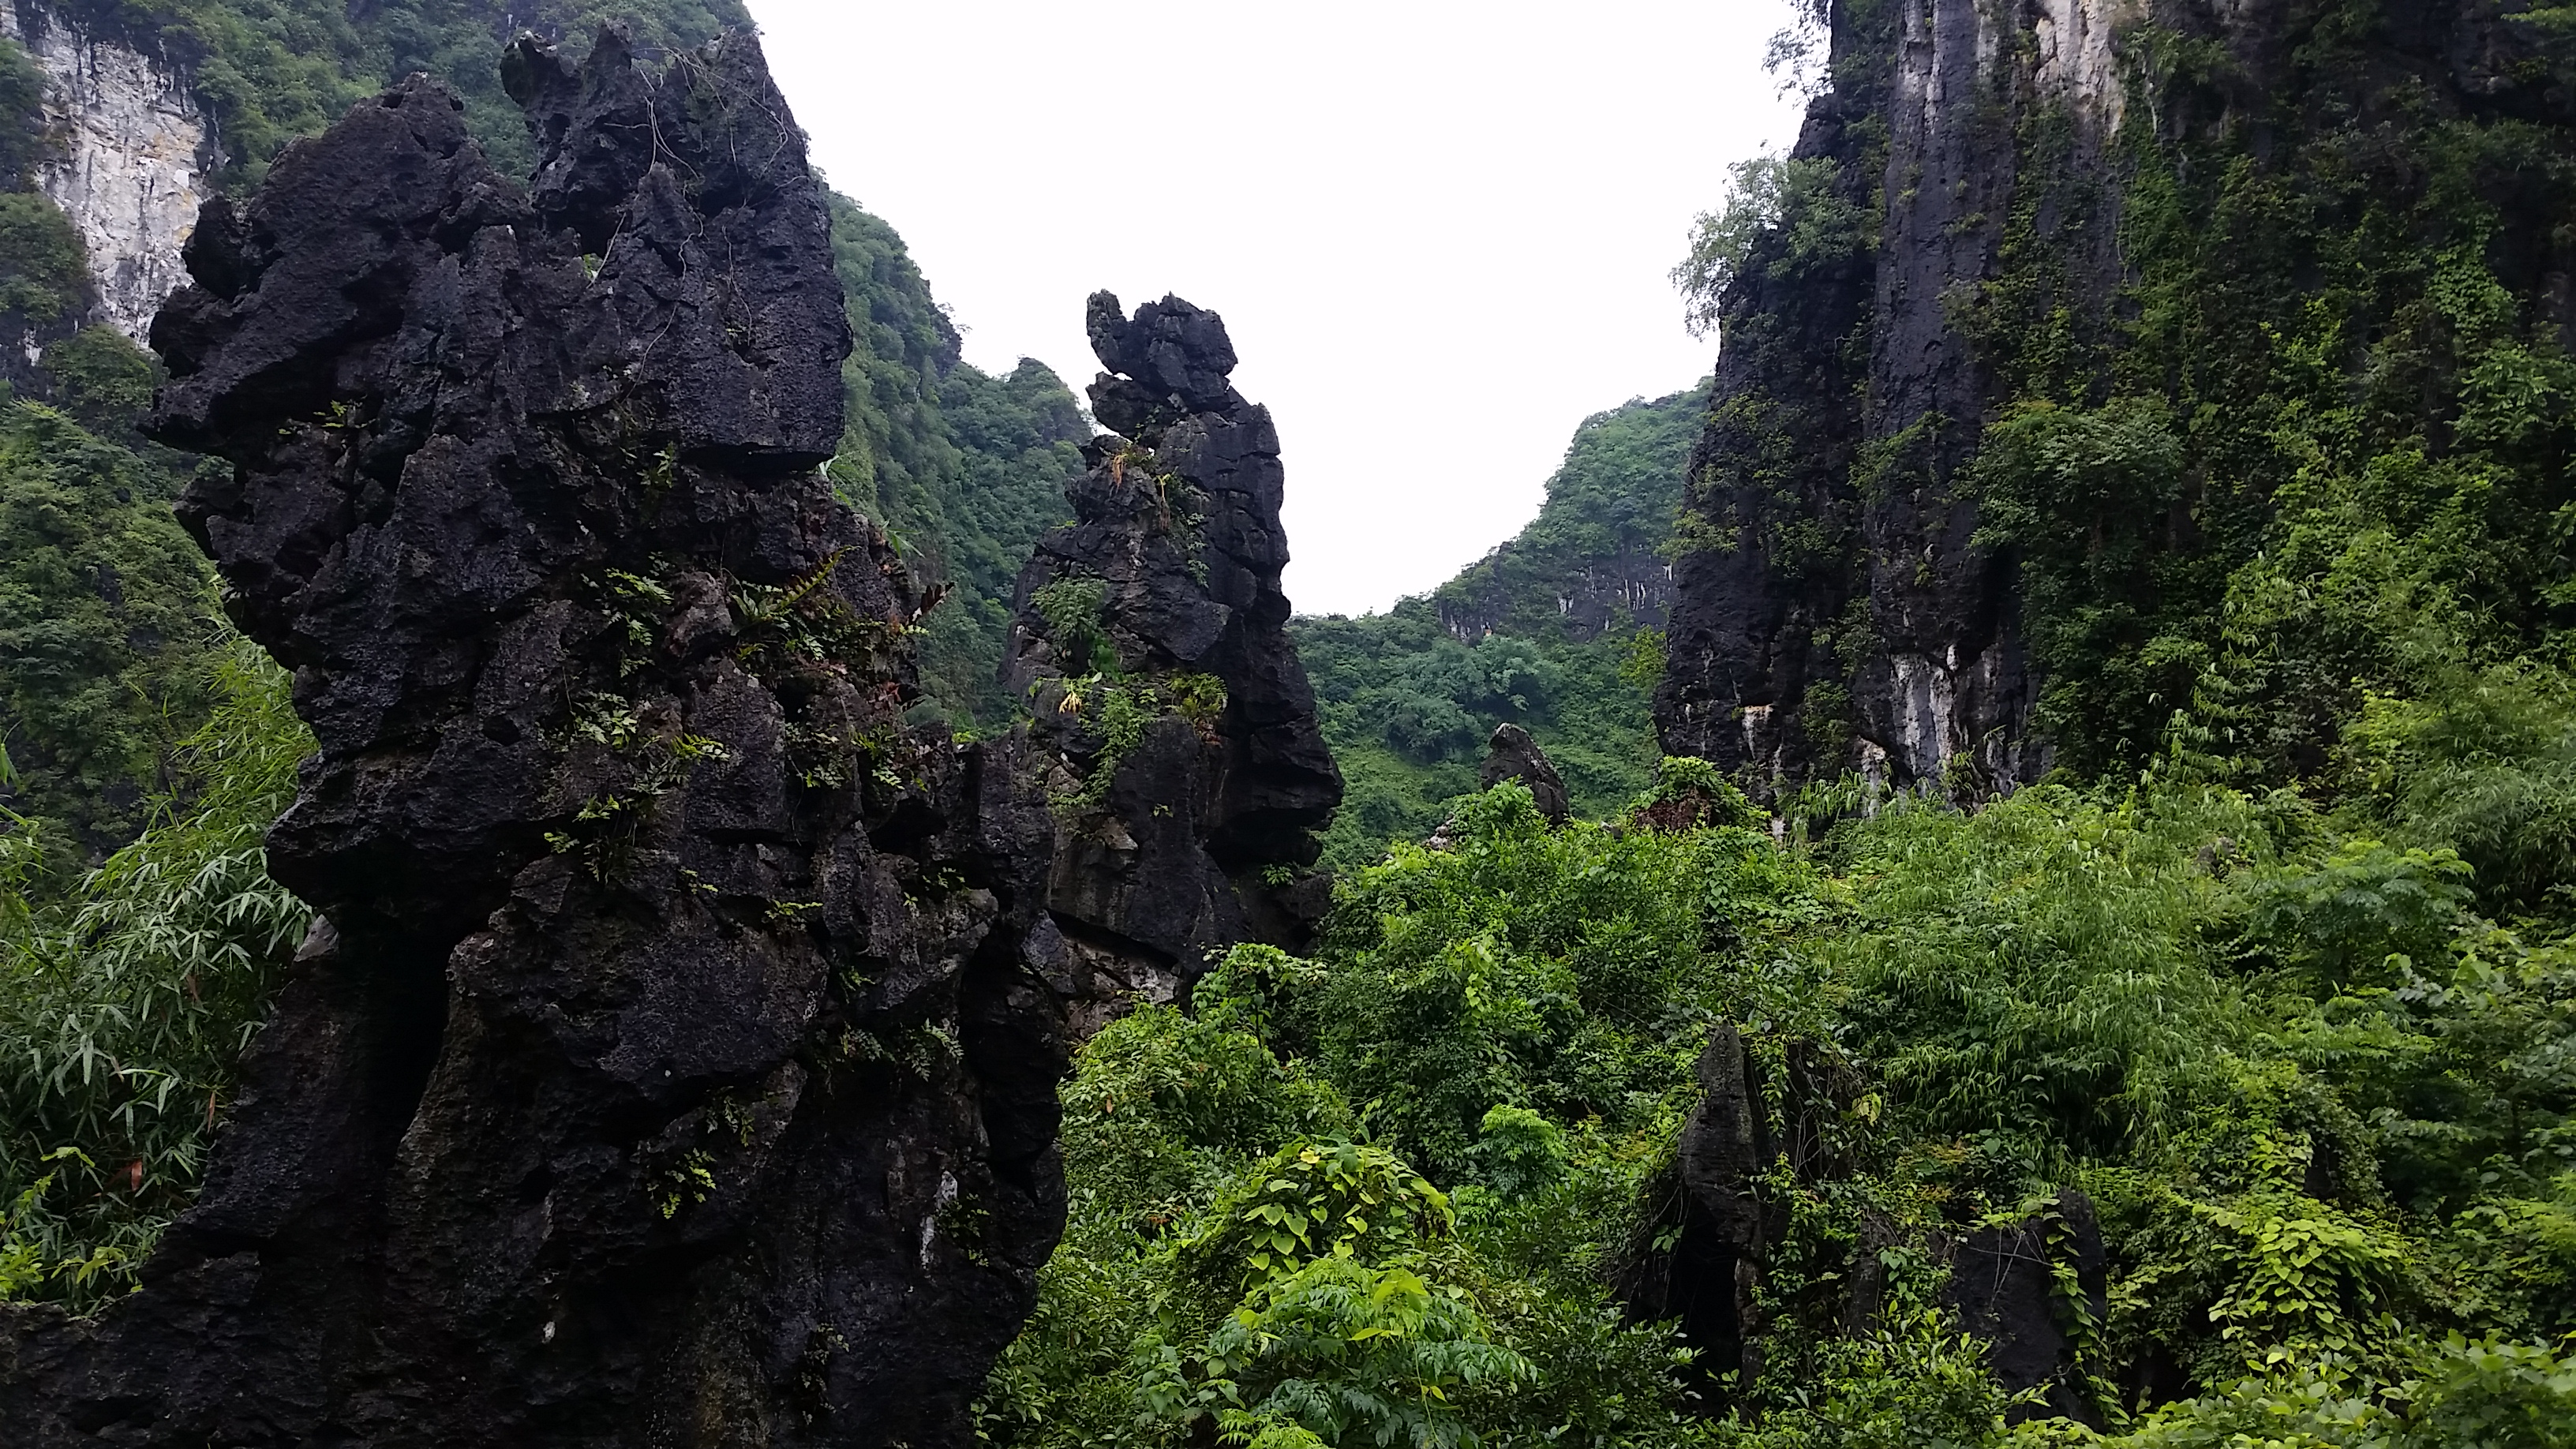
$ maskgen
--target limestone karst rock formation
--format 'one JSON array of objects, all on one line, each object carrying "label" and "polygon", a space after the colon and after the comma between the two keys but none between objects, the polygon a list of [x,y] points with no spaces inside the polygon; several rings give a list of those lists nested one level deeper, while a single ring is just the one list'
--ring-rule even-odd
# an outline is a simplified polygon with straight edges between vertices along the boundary
[{"label": "limestone karst rock formation", "polygon": [[[1614,1275],[1616,1292],[1640,1319],[1673,1319],[1701,1357],[1694,1367],[1710,1406],[1723,1406],[1740,1385],[1758,1377],[1765,1312],[1806,1312],[1847,1332],[1865,1332],[1881,1322],[1888,1294],[1888,1270],[1878,1251],[1907,1241],[1893,1223],[1873,1210],[1859,1217],[1860,1247],[1847,1281],[1788,1306],[1765,1279],[1781,1266],[1776,1252],[1795,1240],[1784,1179],[1809,1186],[1848,1177],[1856,1170],[1849,1111],[1864,1085],[1846,1061],[1811,1042],[1791,1041],[1768,1069],[1735,1023],[1720,1022],[1695,1065],[1701,1096],[1679,1132],[1672,1164],[1650,1184],[1635,1238]],[[1941,1297],[1965,1332],[1984,1342],[1996,1381],[2012,1395],[2036,1390],[2039,1402],[2018,1404],[2007,1412],[2014,1422],[2056,1414],[2100,1427],[2101,1415],[2086,1389],[2077,1305],[2098,1324],[2107,1312],[2106,1254],[2094,1206],[2084,1193],[2070,1188],[2026,1218],[1914,1241],[1950,1269]]]},{"label": "limestone karst rock formation", "polygon": [[1280,514],[1284,476],[1269,411],[1244,399],[1227,379],[1237,360],[1219,315],[1173,297],[1141,305],[1131,319],[1106,291],[1089,298],[1088,335],[1106,371],[1089,389],[1097,420],[1113,432],[1090,446],[1091,469],[1067,488],[1077,521],[1042,538],[1022,577],[1004,674],[1035,706],[1034,747],[1053,762],[1061,836],[1048,901],[1065,941],[1062,989],[1104,997],[1126,988],[1169,997],[1196,974],[1210,950],[1249,939],[1300,947],[1326,902],[1327,882],[1300,872],[1318,857],[1317,830],[1340,802],[1343,781],[1320,733],[1312,691],[1284,626],[1291,610],[1280,580],[1288,555]]},{"label": "limestone karst rock formation", "polygon": [[1528,731],[1519,725],[1507,722],[1496,727],[1488,742],[1488,755],[1479,770],[1479,789],[1490,789],[1506,780],[1517,780],[1530,790],[1535,807],[1553,824],[1563,824],[1570,812],[1570,801],[1562,778]]},{"label": "limestone karst rock formation", "polygon": [[[1994,45],[1974,0],[1938,0],[1930,6],[1836,20],[1836,54],[1853,56],[1852,73],[1811,106],[1794,155],[1832,160],[1833,199],[1858,219],[1899,176],[1875,249],[1851,248],[1776,280],[1765,253],[1730,299],[1730,335],[1715,380],[1711,423],[1690,465],[1687,504],[1702,545],[1681,557],[1656,714],[1664,748],[1781,781],[1858,767],[1902,783],[1937,777],[1950,756],[1969,753],[1994,780],[2007,785],[2044,769],[2027,736],[2035,689],[2013,605],[2010,561],[1969,546],[1977,511],[1948,481],[1971,452],[1987,378],[1945,309],[1953,285],[1983,276],[2011,203],[2014,151],[2008,132],[1981,145],[1974,105],[2033,99],[2003,74],[2026,56]],[[1864,467],[1906,480],[1904,487],[1868,487]]]},{"label": "limestone karst rock formation", "polygon": [[[2562,189],[2516,189],[2517,161],[2480,176],[2426,162],[2408,128],[2455,120],[2525,132],[2515,144],[2563,154],[2576,104],[2557,67],[2562,43],[2519,8],[2456,0],[2348,8],[2211,0],[1923,0],[1923,4],[1815,6],[1830,28],[1832,82],[1810,105],[1795,149],[1797,218],[1756,238],[1721,306],[1727,337],[1690,483],[1657,717],[1663,747],[1782,785],[1854,769],[1897,789],[1948,781],[1966,795],[2007,790],[2045,774],[2054,758],[2042,698],[2051,687],[2023,554],[1991,533],[1975,472],[1992,426],[2021,403],[2092,407],[2123,396],[2153,398],[2188,432],[2196,409],[2263,417],[2252,398],[2124,331],[2144,313],[2132,201],[2169,208],[2158,225],[2188,251],[2228,223],[2191,189],[2131,191],[2169,173],[2199,183],[2244,158],[2287,201],[2271,230],[2235,216],[2236,273],[2288,298],[2336,296],[2327,257],[2360,218],[2425,210],[2485,218],[2480,252],[2534,334],[2576,335]],[[2071,652],[2131,672],[2081,707],[2096,731],[2112,703],[2137,715],[2119,763],[2138,764],[2219,644],[2205,621],[2164,631],[2156,611],[2246,557],[2275,483],[2295,467],[2216,444],[2182,458],[2165,498],[2109,469],[2075,470],[2051,531],[2103,577],[2050,616]],[[2400,327],[2421,280],[2341,314],[2337,387],[2367,385],[2364,338]],[[2367,161],[2300,151],[2332,135]]]},{"label": "limestone karst rock formation", "polygon": [[162,56],[137,49],[112,29],[84,25],[78,11],[42,0],[0,2],[0,35],[19,44],[45,80],[41,119],[49,141],[30,178],[35,189],[59,206],[81,238],[95,294],[96,318],[139,342],[161,302],[184,281],[178,253],[209,190],[206,175],[219,161],[215,123],[178,69]]},{"label": "limestone karst rock formation", "polygon": [[951,1444],[968,1439],[965,1404],[1024,1317],[1062,1220],[1054,1087],[1065,1062],[1060,1010],[1028,952],[1045,905],[1053,827],[1013,750],[906,731],[907,631],[921,603],[885,537],[836,498],[817,470],[840,436],[846,323],[805,147],[751,37],[726,37],[647,75],[607,33],[580,67],[523,43],[505,70],[545,159],[527,187],[493,173],[444,89],[414,78],[285,153],[240,215],[210,203],[187,247],[191,275],[151,330],[171,373],[150,432],[231,464],[199,475],[181,512],[221,568],[237,623],[288,665],[321,749],[269,843],[272,872],[324,912],[255,1047],[201,1199],[165,1237],[137,1293],[82,1321],[48,1308],[0,1309],[0,1437],[13,1446]]}]

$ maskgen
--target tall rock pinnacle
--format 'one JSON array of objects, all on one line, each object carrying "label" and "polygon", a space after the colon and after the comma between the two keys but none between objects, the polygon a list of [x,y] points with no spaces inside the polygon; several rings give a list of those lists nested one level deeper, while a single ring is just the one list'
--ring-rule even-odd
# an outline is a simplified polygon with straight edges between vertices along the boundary
[{"label": "tall rock pinnacle", "polygon": [[324,912],[258,1043],[203,1194],[147,1265],[143,1290],[86,1320],[0,1308],[0,1436],[14,1446],[960,1444],[987,1366],[1017,1331],[1063,1219],[1054,1145],[1062,1015],[1028,952],[1054,842],[1043,799],[1013,795],[1015,745],[961,746],[902,728],[917,598],[885,538],[835,497],[816,469],[839,437],[846,322],[805,147],[751,37],[729,36],[645,74],[612,32],[580,67],[524,42],[504,71],[545,158],[529,188],[494,174],[445,90],[415,78],[286,152],[239,218],[210,203],[187,248],[192,276],[151,331],[172,373],[150,431],[232,465],[189,490],[181,515],[220,566],[238,623],[286,664],[321,749],[269,844],[272,872]]},{"label": "tall rock pinnacle", "polygon": [[1341,801],[1342,779],[1322,739],[1312,693],[1285,626],[1291,610],[1280,581],[1288,555],[1280,514],[1285,479],[1268,410],[1245,400],[1227,380],[1237,358],[1219,315],[1170,296],[1126,314],[1104,291],[1089,298],[1088,335],[1106,371],[1089,389],[1097,419],[1114,432],[1090,446],[1091,470],[1067,488],[1078,521],[1041,539],[1023,576],[1005,676],[1029,695],[1038,718],[1034,743],[1057,767],[1053,788],[1061,837],[1048,904],[1089,987],[1171,991],[1196,974],[1210,950],[1250,939],[1301,947],[1325,901],[1323,880],[1298,874],[1320,851],[1314,835]]}]

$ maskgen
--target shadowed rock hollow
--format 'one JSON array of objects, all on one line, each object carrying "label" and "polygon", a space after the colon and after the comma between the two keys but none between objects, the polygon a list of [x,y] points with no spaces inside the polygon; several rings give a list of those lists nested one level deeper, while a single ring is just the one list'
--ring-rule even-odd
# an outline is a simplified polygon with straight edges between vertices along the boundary
[{"label": "shadowed rock hollow", "polygon": [[1302,949],[1328,898],[1328,881],[1304,872],[1321,851],[1315,836],[1342,799],[1342,778],[1321,736],[1312,692],[1285,625],[1291,611],[1280,580],[1289,556],[1280,514],[1285,479],[1269,411],[1244,399],[1227,380],[1237,358],[1219,315],[1170,296],[1126,314],[1111,293],[1089,298],[1088,335],[1105,371],[1089,389],[1097,420],[1114,431],[1089,446],[1090,470],[1066,489],[1077,521],[1042,538],[1022,576],[1004,678],[1030,697],[1038,719],[1032,743],[1051,771],[1060,838],[1048,901],[1064,940],[1060,989],[1105,1001],[1128,989],[1168,998],[1197,974],[1210,950],[1252,939]]},{"label": "shadowed rock hollow", "polygon": [[10,1444],[638,1445],[964,1443],[967,1400],[1026,1313],[1063,1216],[1054,1145],[1062,1011],[1027,957],[1054,842],[1044,798],[1016,787],[1015,745],[962,746],[902,729],[916,595],[883,536],[834,497],[816,469],[839,438],[846,321],[805,149],[751,37],[727,37],[647,75],[608,34],[580,68],[524,43],[505,68],[545,159],[527,187],[492,172],[442,88],[415,78],[286,153],[240,216],[210,204],[152,339],[172,372],[150,431],[231,465],[191,487],[181,514],[220,566],[236,621],[288,666],[321,749],[270,842],[272,872],[324,912],[257,1046],[204,1193],[147,1266],[145,1289],[87,1320],[0,1309],[0,1420]]}]

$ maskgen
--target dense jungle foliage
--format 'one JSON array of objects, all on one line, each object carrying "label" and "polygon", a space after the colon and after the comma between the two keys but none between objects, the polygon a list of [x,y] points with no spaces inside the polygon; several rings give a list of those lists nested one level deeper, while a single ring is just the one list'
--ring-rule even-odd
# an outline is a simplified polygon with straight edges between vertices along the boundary
[{"label": "dense jungle foliage", "polygon": [[[1335,915],[1311,960],[1240,947],[1200,984],[1191,1013],[1143,1006],[1090,1041],[1064,1094],[1073,1219],[1031,1328],[994,1374],[982,1420],[997,1444],[1232,1444],[2191,1445],[2570,1445],[2575,1433],[2576,1217],[2576,969],[2561,914],[2531,914],[2469,862],[2441,779],[2497,770],[2554,799],[2548,753],[2576,739],[2576,698],[2562,678],[2514,674],[2382,713],[2346,747],[2358,779],[2332,810],[2296,791],[2244,792],[2187,747],[2127,783],[2035,787],[1973,813],[1914,799],[1831,824],[1793,807],[1780,832],[1696,761],[1666,761],[1660,802],[1701,801],[1690,829],[1650,797],[1640,820],[1547,827],[1515,784],[1469,801],[1444,851],[1403,844],[1340,882]],[[1670,1328],[1624,1315],[1610,1288],[1672,1248],[1676,1135],[1701,1096],[1693,1064],[1720,1022],[1739,1026],[1763,1074],[1774,1137],[1798,1124],[1830,1146],[1755,1183],[1786,1228],[1764,1257],[1749,1366],[1714,1382]],[[1948,1263],[1965,1236],[1996,1224],[2037,1224],[2062,1288],[2053,1306],[2075,1356],[2061,1376],[2092,1427],[2004,1395],[1958,1320]],[[2111,1262],[2106,1313],[2088,1310],[2057,1206],[2070,1188],[2090,1197]],[[2576,860],[2554,851],[2531,879],[2565,883]]]},{"label": "dense jungle foliage", "polygon": [[1426,596],[1407,597],[1383,615],[1298,617],[1290,626],[1318,698],[1325,736],[1346,778],[1346,802],[1326,837],[1325,864],[1344,869],[1374,862],[1392,837],[1423,838],[1439,827],[1457,796],[1473,792],[1493,728],[1506,721],[1528,727],[1561,772],[1577,810],[1596,815],[1614,810],[1651,784],[1655,747],[1649,705],[1669,580],[1659,552],[1672,533],[1684,466],[1703,421],[1705,386],[1595,414],[1578,428],[1537,517],[1516,536]]},{"label": "dense jungle foliage", "polygon": [[[1978,300],[1974,333],[2014,393],[1972,469],[1992,542],[2020,551],[2035,653],[2047,668],[2046,722],[2065,759],[2090,772],[2151,752],[2176,701],[2192,698],[2251,770],[2272,781],[2314,774],[2372,693],[2423,694],[2451,675],[2524,657],[2563,660],[2571,582],[2564,543],[2576,373],[2546,277],[2576,220],[2576,161],[2559,130],[2510,113],[2456,113],[2373,55],[2376,5],[2326,4],[2266,111],[2243,114],[2232,60],[2206,40],[2148,28],[2133,39],[2137,90],[2167,124],[2124,128],[2118,246],[2133,276],[2112,319],[2070,308],[2072,237],[2046,228],[2105,225],[2099,203],[2067,184],[2026,194],[2007,225],[2007,269]],[[2044,170],[2074,143],[2065,117],[2040,115],[1999,141]],[[2381,92],[2391,104],[2359,107],[2348,98]]]}]

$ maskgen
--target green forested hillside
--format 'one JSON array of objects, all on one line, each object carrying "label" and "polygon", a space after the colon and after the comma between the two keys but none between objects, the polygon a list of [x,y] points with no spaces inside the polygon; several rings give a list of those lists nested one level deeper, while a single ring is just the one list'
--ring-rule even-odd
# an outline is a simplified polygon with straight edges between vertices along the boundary
[{"label": "green forested hillside", "polygon": [[1520,534],[1425,597],[1406,598],[1382,615],[1299,617],[1291,626],[1322,710],[1324,730],[1346,777],[1346,801],[1327,837],[1326,864],[1347,868],[1376,860],[1390,838],[1422,839],[1441,823],[1454,797],[1474,791],[1487,737],[1504,720],[1526,725],[1564,776],[1578,813],[1599,815],[1624,804],[1651,784],[1655,751],[1648,707],[1668,575],[1659,553],[1671,533],[1685,462],[1702,424],[1703,388],[1600,413],[1580,425],[1538,515]]},{"label": "green forested hillside", "polygon": [[52,855],[66,867],[123,843],[141,829],[146,795],[163,784],[168,749],[204,715],[204,691],[193,674],[213,632],[211,568],[169,511],[176,482],[169,469],[82,430],[71,418],[37,403],[0,404],[0,715],[8,722],[9,806],[53,834]]},{"label": "green forested hillside", "polygon": [[891,528],[904,548],[953,592],[927,617],[920,664],[933,709],[961,726],[1002,726],[1019,706],[997,679],[1015,580],[1038,535],[1071,518],[1062,486],[1083,471],[1077,444],[1092,431],[1069,391],[1046,366],[1025,358],[1011,374],[997,378],[959,361],[960,338],[891,227],[844,199],[834,197],[834,248],[857,345],[848,364],[849,431],[831,470],[847,498]]},{"label": "green forested hillside", "polygon": [[524,172],[534,161],[514,107],[501,90],[494,58],[515,30],[525,29],[578,44],[603,21],[623,24],[640,46],[661,49],[698,44],[727,28],[751,24],[741,0],[299,0],[48,0],[49,9],[73,22],[166,56],[187,70],[218,123],[227,156],[221,182],[236,190],[253,186],[285,143],[328,126],[352,103],[404,75],[419,71],[445,80],[465,99],[474,130],[504,172]]}]

